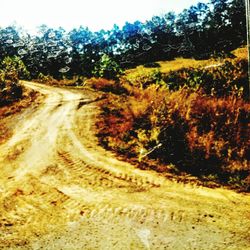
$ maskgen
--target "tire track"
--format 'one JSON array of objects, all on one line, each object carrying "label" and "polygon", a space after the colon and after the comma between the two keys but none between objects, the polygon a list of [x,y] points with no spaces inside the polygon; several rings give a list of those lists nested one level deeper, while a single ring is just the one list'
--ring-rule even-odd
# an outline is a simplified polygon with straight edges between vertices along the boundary
[{"label": "tire track", "polygon": [[[134,187],[146,189],[147,188],[157,187],[161,186],[152,182],[147,178],[143,178],[134,174],[123,173],[119,172],[118,173],[114,173],[107,169],[92,165],[86,164],[84,160],[78,159],[72,159],[70,152],[58,152],[59,159],[66,167],[70,166],[70,170],[74,172],[76,175],[80,176],[84,175],[87,180],[92,180],[94,181],[90,184],[94,186],[105,186],[109,188],[114,187]],[[106,184],[102,181],[106,179]]]},{"label": "tire track", "polygon": [[[95,133],[94,121],[99,111],[95,102],[99,100],[98,94],[86,91],[81,93],[73,90],[56,88],[39,84],[25,82],[26,86],[41,92],[46,96],[43,103],[38,106],[33,114],[23,114],[22,119],[16,124],[16,130],[12,138],[0,147],[0,248],[7,249],[38,249],[41,245],[48,249],[64,249],[60,239],[65,236],[65,242],[69,242],[73,237],[77,239],[70,249],[76,249],[81,243],[84,249],[88,249],[87,243],[95,242],[92,249],[116,249],[117,243],[105,245],[109,241],[122,241],[126,249],[133,245],[137,249],[144,249],[142,246],[152,249],[162,249],[166,246],[172,246],[176,249],[182,249],[191,237],[197,244],[197,249],[221,249],[219,242],[226,242],[226,246],[236,246],[236,249],[248,249],[247,234],[250,230],[249,215],[250,200],[249,196],[221,189],[210,189],[169,181],[155,172],[137,169],[128,163],[117,160],[112,153],[108,152],[99,146]],[[209,247],[207,242],[212,241],[208,236],[208,232],[213,233],[214,243]],[[113,239],[103,238],[108,232],[113,235]],[[128,242],[128,234],[132,241]]]}]

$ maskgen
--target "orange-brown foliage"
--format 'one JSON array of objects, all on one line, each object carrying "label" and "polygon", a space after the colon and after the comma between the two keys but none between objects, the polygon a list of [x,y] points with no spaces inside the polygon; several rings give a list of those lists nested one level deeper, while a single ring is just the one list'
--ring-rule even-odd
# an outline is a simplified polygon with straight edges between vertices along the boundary
[{"label": "orange-brown foliage", "polygon": [[158,159],[162,162],[175,164],[185,170],[199,175],[215,173],[221,176],[226,173],[235,174],[241,174],[246,177],[249,175],[250,171],[248,160],[250,141],[250,129],[249,125],[250,107],[249,103],[236,96],[232,96],[219,98],[207,96],[198,91],[194,92],[185,87],[175,92],[171,92],[163,88],[153,85],[145,90],[137,89],[134,96],[127,97],[113,102],[111,97],[109,103],[104,104],[106,111],[102,119],[102,124],[105,135],[106,146],[120,152],[130,155],[136,155],[143,158],[143,154],[150,158]]}]

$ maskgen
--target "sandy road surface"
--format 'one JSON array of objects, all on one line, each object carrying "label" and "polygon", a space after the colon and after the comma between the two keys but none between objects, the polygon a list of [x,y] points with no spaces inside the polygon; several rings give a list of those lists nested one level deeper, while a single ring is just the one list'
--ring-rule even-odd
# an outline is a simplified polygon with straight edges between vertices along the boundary
[{"label": "sandy road surface", "polygon": [[94,134],[94,120],[98,112],[96,102],[97,94],[86,91],[80,93],[72,90],[61,89],[28,82],[24,82],[25,86],[39,91],[45,95],[45,101],[34,109],[27,110],[15,118],[14,135],[4,144],[0,146],[0,249],[119,249],[250,249],[250,199],[249,195],[239,194],[221,189],[210,189],[181,184],[168,181],[154,172],[138,170],[129,164],[116,160],[114,156],[100,147]]}]

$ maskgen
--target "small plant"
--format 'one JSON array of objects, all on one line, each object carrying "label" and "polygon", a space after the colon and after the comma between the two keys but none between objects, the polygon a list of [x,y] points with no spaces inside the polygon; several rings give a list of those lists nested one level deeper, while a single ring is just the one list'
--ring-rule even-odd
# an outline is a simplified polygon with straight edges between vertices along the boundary
[{"label": "small plant", "polygon": [[97,65],[95,67],[93,74],[95,77],[98,77],[110,79],[117,79],[122,73],[123,72],[121,68],[117,62],[116,62],[110,57],[106,54],[104,54],[101,58]]},{"label": "small plant", "polygon": [[6,73],[5,77],[10,80],[13,79],[13,75],[15,78],[22,79],[26,79],[26,80],[30,78],[30,74],[23,62],[19,57],[15,56],[16,57],[5,57],[1,64],[1,66],[2,70]]},{"label": "small plant", "polygon": [[131,86],[136,87],[141,89],[145,89],[151,85],[156,83],[159,84],[161,83],[162,79],[162,74],[159,69],[147,69],[141,66],[139,66],[138,68],[137,66],[137,71],[133,72],[127,74],[124,78]]},{"label": "small plant", "polygon": [[37,79],[38,82],[43,83],[47,83],[51,80],[49,76],[42,74],[44,73],[39,73]]},{"label": "small plant", "polygon": [[5,72],[1,71],[0,72],[0,106],[3,106],[11,103],[21,98],[22,96],[23,91],[22,87],[18,82],[17,75],[15,74],[9,74],[11,73],[6,74]]},{"label": "small plant", "polygon": [[124,87],[120,85],[120,83],[113,80],[109,80],[104,78],[95,78],[93,77],[84,81],[84,86],[87,87],[94,88],[92,89],[99,90],[105,92],[110,92],[116,94],[122,94],[127,93],[127,91]]}]

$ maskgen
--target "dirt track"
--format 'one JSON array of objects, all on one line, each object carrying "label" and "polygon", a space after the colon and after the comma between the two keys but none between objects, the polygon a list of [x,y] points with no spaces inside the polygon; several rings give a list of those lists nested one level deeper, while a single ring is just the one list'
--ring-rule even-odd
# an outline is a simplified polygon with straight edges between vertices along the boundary
[{"label": "dirt track", "polygon": [[77,92],[72,90],[55,88],[33,83],[24,82],[25,86],[40,92],[46,96],[45,101],[34,109],[30,108],[18,116],[13,117],[14,127],[14,135],[4,144],[0,146],[0,249],[7,249],[113,249],[232,249],[239,250],[250,249],[250,196],[221,189],[211,189],[171,182],[153,172],[139,170],[127,163],[116,160],[114,156],[100,147],[94,134],[94,118],[99,113],[95,100],[99,96],[88,91]]}]

